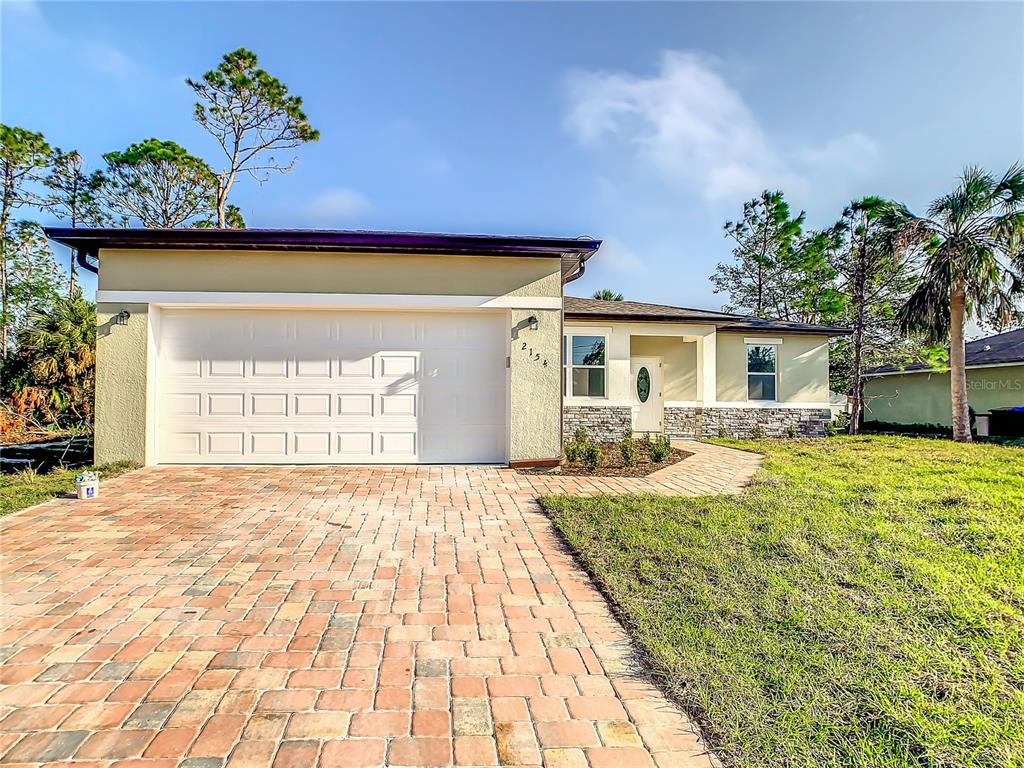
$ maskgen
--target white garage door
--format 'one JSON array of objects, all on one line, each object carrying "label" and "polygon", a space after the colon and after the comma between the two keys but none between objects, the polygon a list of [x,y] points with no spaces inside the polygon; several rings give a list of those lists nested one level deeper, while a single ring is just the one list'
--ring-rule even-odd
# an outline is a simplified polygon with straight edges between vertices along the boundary
[{"label": "white garage door", "polygon": [[500,312],[396,312],[164,309],[159,320],[158,415],[159,461],[168,463],[417,463],[505,462],[506,458],[506,316]]}]

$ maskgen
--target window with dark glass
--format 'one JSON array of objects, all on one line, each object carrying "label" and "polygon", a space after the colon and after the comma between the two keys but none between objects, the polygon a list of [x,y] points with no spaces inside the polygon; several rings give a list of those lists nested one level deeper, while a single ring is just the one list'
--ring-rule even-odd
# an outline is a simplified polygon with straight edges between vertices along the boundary
[{"label": "window with dark glass", "polygon": [[747,374],[748,400],[763,400],[772,401],[776,400],[777,371],[776,366],[776,350],[774,346],[762,345],[747,345]]},{"label": "window with dark glass", "polygon": [[578,397],[605,397],[606,361],[606,338],[602,336],[580,335],[569,335],[565,337],[566,380],[567,394]]}]

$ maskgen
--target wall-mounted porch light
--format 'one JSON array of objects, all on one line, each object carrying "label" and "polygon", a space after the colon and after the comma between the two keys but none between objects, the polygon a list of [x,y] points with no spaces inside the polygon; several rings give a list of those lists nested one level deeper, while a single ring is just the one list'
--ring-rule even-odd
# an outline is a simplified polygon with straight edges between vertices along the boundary
[{"label": "wall-mounted porch light", "polygon": [[123,309],[115,315],[113,319],[115,325],[127,325],[130,317],[130,312]]},{"label": "wall-mounted porch light", "polygon": [[539,320],[537,316],[531,315],[527,320],[528,325],[530,329],[536,331],[539,327]]}]

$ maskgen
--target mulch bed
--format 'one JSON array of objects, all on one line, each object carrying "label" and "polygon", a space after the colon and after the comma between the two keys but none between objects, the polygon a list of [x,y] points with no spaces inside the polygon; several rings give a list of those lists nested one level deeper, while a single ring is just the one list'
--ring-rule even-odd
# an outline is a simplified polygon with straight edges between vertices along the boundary
[{"label": "mulch bed", "polygon": [[693,453],[673,447],[671,454],[664,461],[656,463],[651,462],[650,457],[638,447],[637,463],[632,467],[623,466],[621,454],[617,443],[601,443],[601,460],[597,469],[591,472],[583,463],[565,462],[558,468],[545,469],[541,468],[528,468],[516,470],[525,474],[555,474],[565,476],[624,477],[643,477],[685,459]]}]

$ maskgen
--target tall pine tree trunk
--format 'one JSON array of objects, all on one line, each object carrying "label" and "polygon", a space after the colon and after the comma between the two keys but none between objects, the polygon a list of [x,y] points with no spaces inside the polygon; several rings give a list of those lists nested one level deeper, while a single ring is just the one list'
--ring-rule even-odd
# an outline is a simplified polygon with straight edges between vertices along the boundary
[{"label": "tall pine tree trunk", "polygon": [[950,377],[953,435],[954,440],[958,442],[968,442],[972,441],[966,381],[966,356],[964,335],[965,319],[965,290],[957,284],[950,293],[950,318],[951,322],[950,343]]}]

